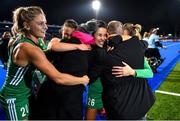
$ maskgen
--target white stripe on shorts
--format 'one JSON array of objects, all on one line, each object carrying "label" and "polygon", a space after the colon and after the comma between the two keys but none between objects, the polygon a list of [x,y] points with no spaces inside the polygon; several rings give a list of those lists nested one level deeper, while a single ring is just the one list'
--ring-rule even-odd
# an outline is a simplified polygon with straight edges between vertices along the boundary
[{"label": "white stripe on shorts", "polygon": [[8,107],[9,114],[10,116],[10,120],[17,121],[18,120],[16,110],[14,101],[17,99],[13,98],[11,99],[7,99]]}]

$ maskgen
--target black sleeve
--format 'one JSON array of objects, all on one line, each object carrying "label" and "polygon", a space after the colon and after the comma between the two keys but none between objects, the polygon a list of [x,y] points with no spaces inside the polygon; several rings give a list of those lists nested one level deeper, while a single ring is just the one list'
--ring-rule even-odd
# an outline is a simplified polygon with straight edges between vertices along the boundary
[{"label": "black sleeve", "polygon": [[94,58],[90,60],[92,60],[88,70],[88,76],[90,79],[90,84],[94,82],[98,77],[100,77],[103,71],[103,70],[105,67],[107,63],[108,53],[107,54],[106,49],[102,48],[98,48],[94,49],[91,53],[91,57]]},{"label": "black sleeve", "polygon": [[113,65],[112,64],[113,58],[112,60],[113,56],[111,54],[106,51],[106,49],[102,48],[98,49],[96,51],[97,54],[96,57],[96,63],[100,65],[109,66]]},{"label": "black sleeve", "polygon": [[44,51],[44,52],[48,60],[51,62],[55,59],[53,58],[56,58],[56,52],[52,52],[51,50],[48,50]]},{"label": "black sleeve", "polygon": [[98,77],[100,77],[103,71],[103,65],[94,64],[92,68],[91,66],[88,72],[88,76],[90,80],[89,84],[90,84],[97,80]]},{"label": "black sleeve", "polygon": [[148,45],[148,42],[144,40],[139,40],[141,45],[144,49],[147,49]]}]

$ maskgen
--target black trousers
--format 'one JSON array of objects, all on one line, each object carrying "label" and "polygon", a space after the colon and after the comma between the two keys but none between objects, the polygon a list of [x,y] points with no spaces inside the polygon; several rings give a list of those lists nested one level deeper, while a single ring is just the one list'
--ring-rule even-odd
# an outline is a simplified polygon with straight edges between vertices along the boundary
[{"label": "black trousers", "polygon": [[77,120],[82,120],[83,118],[83,92],[84,86],[82,85],[70,86],[66,86],[58,85],[50,81],[45,81],[42,85],[39,91],[39,93],[37,97],[36,110],[34,117],[34,119],[54,120]]},{"label": "black trousers", "polygon": [[150,108],[151,108],[155,101],[155,98],[146,80],[145,79],[137,78],[131,79],[120,79],[118,83],[110,85],[106,85],[103,91],[103,104],[105,109],[107,113],[107,118],[110,120],[141,120],[146,114]]}]

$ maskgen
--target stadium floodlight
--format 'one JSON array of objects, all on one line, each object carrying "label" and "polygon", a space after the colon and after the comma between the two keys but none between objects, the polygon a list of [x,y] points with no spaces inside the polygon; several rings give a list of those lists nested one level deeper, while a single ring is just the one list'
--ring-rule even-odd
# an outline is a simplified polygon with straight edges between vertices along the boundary
[{"label": "stadium floodlight", "polygon": [[99,0],[94,0],[92,3],[92,8],[96,11],[98,11],[100,8],[101,4]]},{"label": "stadium floodlight", "polygon": [[101,4],[99,0],[93,0],[92,3],[92,8],[94,9],[96,16],[97,19],[97,15],[100,8]]}]

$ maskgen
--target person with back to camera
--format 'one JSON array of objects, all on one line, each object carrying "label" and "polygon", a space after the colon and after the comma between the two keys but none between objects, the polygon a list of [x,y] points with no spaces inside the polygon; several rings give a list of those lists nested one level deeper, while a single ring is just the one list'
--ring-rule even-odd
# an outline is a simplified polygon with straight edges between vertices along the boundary
[{"label": "person with back to camera", "polygon": [[[102,96],[103,88],[101,82],[101,78],[98,78],[96,81],[90,80],[90,82],[88,85],[88,93],[87,106],[86,119],[89,120],[94,120],[96,119],[96,115],[100,109],[100,113],[103,113],[104,116],[105,111],[103,107]],[[83,27],[88,29],[87,30],[88,32],[89,30],[92,34],[94,38],[96,44],[93,47],[92,45],[92,50],[90,53],[90,63],[89,70],[95,64],[97,64],[97,51],[102,48],[106,49],[105,44],[108,38],[108,34],[105,22],[104,22],[100,20],[93,20],[87,22],[87,27]],[[113,72],[117,76],[127,76],[132,75],[134,76],[132,72],[134,71],[130,66],[126,64],[127,65],[123,67],[117,66],[115,67],[116,72],[115,73]],[[149,78],[153,76],[151,69],[147,63],[146,61],[145,64],[144,69],[138,70],[136,68],[135,72],[137,73],[137,77]],[[112,26],[108,28],[110,32],[111,28],[112,29],[114,30],[116,27],[116,32],[110,33],[109,37],[112,38],[117,38],[119,42],[121,38],[122,30],[119,28],[122,28],[122,24],[120,22],[116,22],[112,28]],[[110,42],[109,44],[111,45]],[[89,29],[90,28],[92,29]],[[145,73],[147,74],[144,74]],[[104,112],[101,112],[102,111]]]},{"label": "person with back to camera", "polygon": [[[82,84],[70,86],[71,85],[59,85],[53,82],[48,78],[42,85],[39,91],[39,93],[37,97],[38,111],[37,118],[40,119],[54,119],[58,120],[63,119],[69,119],[73,120],[77,119],[82,120],[83,118],[83,103],[82,105],[83,97],[83,92],[85,88]],[[61,31],[62,33],[62,39],[57,38],[53,38],[47,47],[51,50],[50,55],[52,59],[52,62],[56,69],[62,72],[74,75],[80,77],[87,74],[88,68],[88,55],[87,57],[88,52],[83,50],[90,50],[86,46],[88,45],[82,45],[82,38],[83,34],[76,31],[78,26],[76,21],[72,19],[67,19],[64,23]],[[63,47],[65,49],[62,49],[62,45]],[[85,43],[86,44],[89,42]],[[48,88],[49,90],[46,89]]]},{"label": "person with back to camera", "polygon": [[[93,65],[97,63],[97,50],[103,48],[104,44],[107,40],[107,34],[108,36],[106,25],[102,20],[91,20],[85,23],[87,24],[83,24],[83,26],[81,26],[81,30],[84,32],[85,32],[89,33],[93,35],[95,41],[95,45],[92,46],[92,49],[89,56],[90,56],[89,61],[89,71]],[[102,99],[102,92],[103,90],[100,77],[96,81],[91,80],[88,86],[88,95],[87,106],[86,119],[89,120],[94,120],[96,119],[96,115],[99,110],[102,111],[104,111]],[[139,69],[141,70],[136,69],[135,72],[137,73],[137,77],[149,78],[153,76],[153,74],[150,67],[149,66],[145,60],[145,62],[144,69]],[[127,63],[125,67],[122,67],[116,66],[116,72],[113,74],[116,74],[116,76],[127,76],[132,74],[134,76],[132,72],[134,71]],[[122,38],[119,36],[123,33],[121,33],[122,30],[118,28],[122,28],[121,24],[118,23],[113,25],[118,30],[115,32],[120,34],[112,34],[111,32],[111,37],[116,36],[118,37],[116,38]]]},{"label": "person with back to camera", "polygon": [[[110,37],[108,43],[111,46],[107,54],[103,49],[99,49],[98,51],[98,55],[99,63],[103,65],[95,66],[92,70],[90,74],[88,74],[90,78],[90,80],[94,80],[98,77],[101,76],[103,87],[103,102],[106,112],[107,110],[107,115],[108,119],[142,119],[153,104],[154,102],[154,97],[152,92],[148,84],[146,79],[137,77],[138,72],[137,74],[134,70],[129,73],[126,73],[126,78],[124,72],[115,72],[120,69],[118,68],[116,69],[117,65],[122,66],[126,65],[127,62],[132,68],[137,69],[143,69],[144,65],[144,54],[145,48],[143,44],[134,35],[135,32],[134,27],[130,26],[126,29],[130,32],[130,34],[123,37],[123,41],[122,42],[121,36],[114,36]],[[108,25],[108,27],[115,25],[118,21],[111,21]],[[112,29],[108,29],[109,31],[112,35],[116,35],[116,31],[112,31]],[[111,71],[113,66],[116,66],[113,70],[113,74],[119,74],[119,76],[114,76]],[[116,30],[120,29],[122,30],[122,25],[120,28],[116,29]],[[152,74],[152,70],[150,74],[151,76]],[[145,73],[141,75],[143,77]],[[126,27],[123,27],[124,30],[125,28]]]}]

